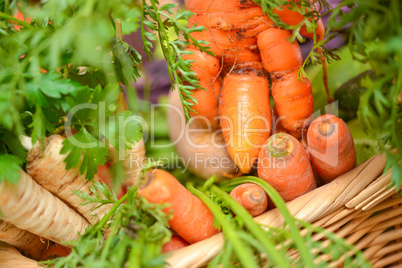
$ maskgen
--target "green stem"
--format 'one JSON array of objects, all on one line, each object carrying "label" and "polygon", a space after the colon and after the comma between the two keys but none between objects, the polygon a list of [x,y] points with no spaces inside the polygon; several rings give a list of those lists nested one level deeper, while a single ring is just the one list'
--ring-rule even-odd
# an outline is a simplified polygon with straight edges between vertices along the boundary
[{"label": "green stem", "polygon": [[63,66],[63,76],[66,80],[68,78],[69,74],[69,69],[67,64]]},{"label": "green stem", "polygon": [[193,187],[191,184],[187,184],[187,189],[201,200],[211,211],[213,215],[215,220],[222,226],[222,230],[224,235],[228,241],[230,241],[233,245],[234,250],[243,266],[244,267],[253,268],[257,268],[258,266],[255,261],[253,253],[249,247],[242,242],[236,234],[236,231],[230,223],[222,212],[220,207],[215,203],[211,200],[202,192]]},{"label": "green stem", "polygon": [[229,205],[231,210],[238,216],[242,219],[247,227],[251,232],[260,242],[264,248],[266,252],[268,259],[274,263],[272,264],[278,265],[278,267],[290,267],[278,253],[268,234],[262,230],[258,224],[254,221],[252,216],[248,212],[248,211],[237,202],[228,194],[215,185],[211,186],[211,191],[219,196],[222,196],[224,201],[226,201]]},{"label": "green stem", "polygon": [[281,213],[289,227],[289,230],[303,260],[306,267],[314,267],[313,259],[310,253],[306,247],[302,237],[299,229],[296,225],[294,219],[290,213],[285,203],[281,197],[275,189],[265,181],[257,177],[251,176],[247,176],[224,182],[221,185],[224,187],[230,187],[235,186],[246,183],[253,183],[258,185],[264,189],[267,193],[278,209]]},{"label": "green stem", "polygon": [[105,215],[101,221],[97,223],[98,227],[102,228],[107,222],[110,218],[120,206],[123,202],[127,200],[129,192],[127,192],[123,197],[116,202],[109,212]]},{"label": "green stem", "polygon": [[109,253],[109,250],[112,244],[114,238],[118,231],[121,226],[120,223],[121,223],[122,215],[121,213],[118,217],[117,221],[115,221],[115,223],[108,237],[102,250],[101,256],[101,260],[105,262],[107,258]]},{"label": "green stem", "polygon": [[19,20],[16,18],[10,15],[6,14],[2,12],[0,12],[0,18],[2,18],[10,20],[16,22],[20,25],[30,29],[33,29],[33,27],[28,23],[24,21]]},{"label": "green stem", "polygon": [[116,32],[116,36],[121,42],[123,38],[122,29],[122,24],[120,19],[116,19],[115,26]]}]

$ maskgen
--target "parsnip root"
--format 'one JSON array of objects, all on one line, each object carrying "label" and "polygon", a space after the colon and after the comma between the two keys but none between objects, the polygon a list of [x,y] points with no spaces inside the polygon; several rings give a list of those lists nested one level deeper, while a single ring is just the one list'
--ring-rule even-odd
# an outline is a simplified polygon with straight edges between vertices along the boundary
[{"label": "parsnip root", "polygon": [[[125,178],[123,182],[124,186],[135,186],[137,183],[139,175],[141,171],[146,158],[145,146],[142,138],[141,140],[132,144],[132,148],[125,151],[124,157],[125,158],[121,159],[124,167],[125,173]],[[110,146],[109,149],[109,155],[112,160],[112,164],[119,160],[119,152],[115,148]]]},{"label": "parsnip root", "polygon": [[20,179],[16,185],[10,183],[6,181],[0,184],[0,211],[2,219],[17,227],[53,241],[60,244],[64,241],[71,241],[79,239],[79,233],[83,233],[89,225],[86,220],[56,197],[40,186],[25,172],[21,172]]},{"label": "parsnip root", "polygon": [[17,249],[11,246],[4,243],[0,242],[0,267],[5,268],[37,268],[42,267],[35,261],[23,256],[22,255]]},{"label": "parsnip root", "polygon": [[45,250],[49,243],[47,239],[42,239],[38,236],[27,231],[19,229],[13,225],[1,220],[0,221],[0,240],[23,251],[27,256],[31,257],[36,260],[40,260],[39,259],[42,253]]},{"label": "parsnip root", "polygon": [[60,154],[65,138],[59,135],[53,135],[45,139],[44,146],[44,151],[42,151],[42,146],[38,141],[28,153],[27,158],[27,171],[32,177],[38,183],[47,190],[61,198],[64,201],[69,204],[85,217],[92,225],[99,221],[110,209],[112,205],[104,205],[96,209],[97,203],[92,203],[84,205],[80,205],[85,201],[72,192],[79,190],[91,196],[94,196],[93,192],[88,188],[93,185],[93,181],[101,182],[101,180],[96,174],[94,180],[89,182],[85,177],[85,175],[80,174],[79,170],[75,168],[67,170],[64,161],[66,155]]}]

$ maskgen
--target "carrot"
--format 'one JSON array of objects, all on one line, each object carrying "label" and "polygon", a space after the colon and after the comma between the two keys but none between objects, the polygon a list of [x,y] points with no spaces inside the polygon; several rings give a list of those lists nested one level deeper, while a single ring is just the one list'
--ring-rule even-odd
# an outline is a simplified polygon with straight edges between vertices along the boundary
[{"label": "carrot", "polygon": [[4,243],[0,242],[0,267],[5,268],[37,268],[42,267],[35,261],[23,256],[22,255],[17,249],[11,246]]},{"label": "carrot", "polygon": [[302,63],[302,56],[300,48],[297,43],[291,43],[287,40],[291,35],[290,31],[274,28],[270,28],[257,35],[257,43],[259,48],[264,68],[270,73],[271,83],[271,92],[275,103],[275,107],[279,116],[283,118],[281,122],[284,128],[288,130],[296,137],[300,137],[302,129],[309,123],[308,120],[313,111],[313,97],[311,85],[307,77],[303,81],[298,78],[298,72]]},{"label": "carrot", "polygon": [[22,230],[4,221],[0,220],[0,240],[23,251],[25,255],[34,259],[39,260],[42,253],[48,245],[49,241],[36,235],[24,230]]},{"label": "carrot", "polygon": [[274,187],[286,202],[290,201],[302,195],[311,190],[316,188],[316,184],[308,156],[300,142],[289,134],[279,133],[270,137],[260,152],[258,164],[258,174],[260,178],[265,180]]},{"label": "carrot", "polygon": [[271,126],[271,120],[269,100],[269,90],[268,81],[260,62],[253,62],[255,63],[240,64],[235,67],[230,74],[227,74],[223,81],[222,94],[220,106],[220,110],[222,131],[227,147],[229,154],[236,164],[240,169],[242,173],[249,173],[258,156],[259,150],[270,134]]},{"label": "carrot", "polygon": [[[290,5],[285,5],[282,10],[275,10],[274,12],[279,15],[281,20],[285,23],[289,25],[295,25],[299,24],[303,19],[304,21],[304,16],[298,12],[297,11],[293,11],[289,9]],[[320,17],[317,21],[316,36],[318,40],[322,40],[324,36],[325,32],[325,27]],[[308,32],[305,26],[303,26],[300,30],[301,34],[306,37],[313,38],[314,34]],[[316,9],[318,8],[316,4],[314,4],[314,5]],[[293,0],[289,0],[290,3]],[[310,8],[310,11],[312,11],[312,8]]]},{"label": "carrot", "polygon": [[[299,24],[303,19],[304,21],[304,16],[299,13],[300,12],[289,10],[286,5],[282,10],[274,10],[280,17],[283,22],[289,25],[295,25]],[[331,103],[333,100],[330,94],[328,83],[327,74],[327,68],[325,58],[321,49],[316,50],[321,54],[320,59],[323,65],[323,80],[326,91],[328,98],[328,103]],[[325,32],[325,28],[321,18],[316,19],[316,23],[317,27],[315,31],[316,37],[316,41],[319,42],[324,39]],[[314,34],[308,32],[304,25],[300,30],[300,34],[306,37],[310,38],[314,38]],[[318,10],[316,3],[314,3],[314,9]],[[310,7],[310,11],[314,10]]]},{"label": "carrot", "polygon": [[16,185],[10,183],[6,181],[0,183],[0,213],[3,220],[21,229],[26,230],[41,237],[44,237],[57,243],[64,241],[71,241],[79,238],[79,233],[83,233],[89,225],[86,220],[56,197],[36,183],[29,175],[24,172],[20,172],[20,179]]},{"label": "carrot", "polygon": [[310,126],[307,133],[307,142],[313,167],[321,182],[326,183],[330,182],[334,179],[355,167],[356,163],[356,155],[354,143],[352,136],[345,122],[338,117],[330,114],[325,114],[314,120]]},{"label": "carrot", "polygon": [[[93,181],[101,181],[96,174],[94,180],[89,182],[85,177],[85,175],[80,174],[79,170],[75,168],[67,170],[64,161],[66,155],[59,154],[65,138],[59,135],[53,135],[45,139],[44,146],[44,150],[42,153],[42,147],[39,140],[27,154],[27,172],[31,175],[34,180],[47,190],[56,195],[64,201],[69,204],[85,217],[91,224],[95,224],[100,219],[110,210],[111,205],[107,205],[94,209],[99,205],[95,203],[90,203],[82,206],[83,200],[72,192],[79,190],[93,197],[94,193],[88,188],[93,185]],[[101,197],[103,195],[99,193]]]},{"label": "carrot", "polygon": [[183,55],[183,59],[189,60],[193,61],[191,69],[195,72],[200,84],[204,89],[199,89],[193,90],[193,97],[197,99],[197,103],[193,103],[192,109],[195,110],[190,113],[193,116],[199,116],[206,119],[205,123],[210,123],[213,129],[219,128],[219,117],[218,107],[221,83],[219,79],[220,63],[218,59],[203,52],[190,48],[186,50],[194,54]]},{"label": "carrot", "polygon": [[259,215],[266,211],[268,206],[268,197],[264,190],[259,186],[255,184],[251,183],[246,183],[241,185],[240,185],[233,189],[230,194],[235,200],[239,203],[254,217]]},{"label": "carrot", "polygon": [[278,113],[275,108],[275,106],[271,107],[271,118],[272,126],[271,133],[272,135],[278,133],[288,133],[288,132],[283,126],[281,122],[282,118],[278,115]]},{"label": "carrot", "polygon": [[185,5],[186,9],[196,14],[189,19],[188,24],[189,28],[195,25],[205,27],[208,29],[201,32],[196,32],[191,35],[196,39],[207,41],[211,51],[219,58],[225,62],[238,63],[260,61],[260,57],[258,51],[255,41],[255,35],[260,31],[271,26],[270,21],[264,14],[260,6],[250,0],[240,1],[228,0],[230,1],[204,0],[186,0]]},{"label": "carrot", "polygon": [[[229,132],[233,133],[232,144],[227,145],[229,153],[244,174],[249,172],[253,162],[258,154],[259,148],[269,136],[269,132],[263,133],[248,133],[238,130],[236,123],[244,124],[258,114],[265,118],[269,113],[269,103],[265,100],[269,99],[268,82],[261,82],[262,78],[256,78],[253,71],[240,70],[244,67],[253,69],[256,64],[262,62],[264,69],[269,72],[272,83],[272,94],[279,116],[283,117],[282,123],[283,127],[296,137],[300,137],[303,128],[309,124],[309,118],[313,111],[313,98],[311,85],[306,77],[302,82],[298,77],[298,72],[302,64],[302,56],[299,46],[296,42],[291,43],[287,40],[291,35],[290,31],[278,29],[263,11],[261,7],[252,1],[238,1],[189,0],[184,2],[187,9],[196,14],[189,19],[189,28],[195,25],[207,27],[207,30],[192,34],[195,39],[208,41],[212,51],[218,60],[221,60],[223,81],[221,103],[220,108],[221,124],[227,144],[229,140]],[[244,92],[244,84],[234,78],[236,73],[238,78],[247,77],[264,87]],[[238,106],[240,100],[250,103],[248,110],[242,113],[231,106]],[[301,21],[304,17],[300,14],[295,19],[291,19],[286,8],[281,16],[285,20],[289,17],[292,23]],[[258,145],[251,149],[249,145],[244,145],[244,138]],[[232,123],[225,123],[226,117],[234,124],[227,128]],[[241,119],[234,121],[235,115],[240,115]],[[303,29],[302,33],[311,37],[307,31]],[[325,30],[320,26],[320,35]],[[255,126],[251,126],[249,130],[253,131]],[[239,160],[234,159],[236,154]],[[255,121],[255,125],[260,125]]]},{"label": "carrot", "polygon": [[162,248],[162,253],[165,253],[180,249],[189,245],[189,243],[184,240],[184,239],[177,235],[172,235],[171,240],[164,244]]},{"label": "carrot", "polygon": [[210,210],[196,197],[188,191],[185,187],[181,185],[179,181],[167,172],[159,169],[148,171],[141,179],[138,187],[139,191],[139,195],[143,197],[151,203],[161,204],[170,204],[170,206],[164,209],[165,213],[173,212],[173,218],[169,220],[169,224],[178,235],[191,244],[205,239],[219,232],[213,225],[213,216]]},{"label": "carrot", "polygon": [[71,253],[70,249],[67,248],[63,246],[56,244],[51,245],[46,251],[45,250],[41,256],[40,261],[44,261],[52,259],[61,257],[65,257],[69,255]]}]

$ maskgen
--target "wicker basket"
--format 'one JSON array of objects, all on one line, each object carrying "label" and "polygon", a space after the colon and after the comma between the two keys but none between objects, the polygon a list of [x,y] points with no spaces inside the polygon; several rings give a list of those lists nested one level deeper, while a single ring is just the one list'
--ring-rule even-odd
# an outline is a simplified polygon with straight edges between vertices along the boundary
[{"label": "wicker basket", "polygon": [[[316,226],[325,228],[352,243],[359,249],[363,250],[364,254],[374,267],[395,266],[402,267],[402,228],[400,228],[402,221],[402,199],[397,196],[395,187],[390,188],[391,176],[391,170],[382,175],[386,161],[385,156],[377,154],[364,163],[328,184],[318,188],[292,201],[287,204],[289,210],[294,217],[312,223]],[[198,267],[207,263],[218,254],[224,243],[224,236],[220,233],[210,238],[174,252],[167,260],[171,267]],[[255,221],[263,225],[278,227],[283,226],[284,220],[278,210],[274,209],[260,216],[256,217]],[[313,238],[318,240],[324,237],[320,234],[316,234]],[[335,267],[340,263],[330,263]]]}]

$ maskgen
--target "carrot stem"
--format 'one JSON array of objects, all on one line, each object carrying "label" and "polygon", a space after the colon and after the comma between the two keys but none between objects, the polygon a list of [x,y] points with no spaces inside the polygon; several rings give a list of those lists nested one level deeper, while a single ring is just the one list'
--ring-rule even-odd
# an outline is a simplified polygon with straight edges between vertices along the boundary
[{"label": "carrot stem", "polygon": [[[120,224],[114,224],[112,230],[105,243],[105,245],[102,250],[101,256],[101,260],[105,262],[107,258],[109,253],[109,250],[112,244],[114,238],[118,231],[120,227]],[[117,221],[119,223],[121,222],[122,214],[119,214]]]},{"label": "carrot stem", "polygon": [[239,258],[240,261],[244,267],[257,268],[258,266],[255,261],[253,254],[249,247],[248,247],[241,241],[237,235],[235,230],[222,212],[220,207],[206,196],[204,193],[196,189],[191,183],[187,184],[187,189],[193,194],[197,197],[210,209],[214,216],[214,219],[221,225],[223,233],[227,238],[233,245],[234,250]]},{"label": "carrot stem", "polygon": [[229,195],[218,187],[214,185],[211,187],[211,191],[216,194],[223,197],[224,201],[226,201],[229,205],[231,210],[242,219],[247,227],[255,237],[259,240],[265,251],[267,255],[272,262],[279,267],[290,267],[284,260],[280,255],[272,242],[266,232],[264,232],[261,228],[253,219],[253,218],[243,206],[242,206]]},{"label": "carrot stem", "polygon": [[[124,196],[115,203],[111,209],[102,219],[102,220],[97,223],[98,227],[102,227],[106,224],[109,219],[115,212],[123,202],[127,200],[129,193],[128,191]],[[95,228],[96,231],[99,228]]]},{"label": "carrot stem", "polygon": [[116,27],[116,36],[121,42],[123,38],[122,29],[122,24],[120,19],[116,19],[115,23]]},{"label": "carrot stem", "polygon": [[306,247],[302,237],[299,229],[296,225],[294,219],[287,208],[285,203],[277,191],[270,185],[265,181],[257,177],[251,176],[245,176],[225,182],[221,183],[222,188],[230,188],[245,183],[254,183],[258,185],[264,189],[276,206],[281,213],[289,227],[289,230],[296,245],[299,251],[301,257],[304,261],[303,263],[308,267],[314,267],[313,258],[311,254]]}]

